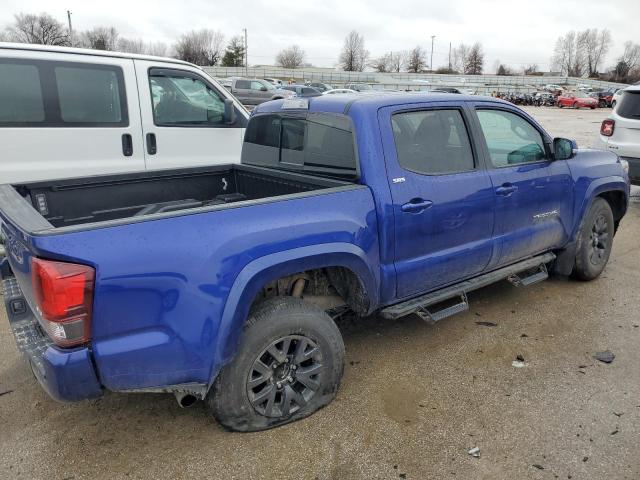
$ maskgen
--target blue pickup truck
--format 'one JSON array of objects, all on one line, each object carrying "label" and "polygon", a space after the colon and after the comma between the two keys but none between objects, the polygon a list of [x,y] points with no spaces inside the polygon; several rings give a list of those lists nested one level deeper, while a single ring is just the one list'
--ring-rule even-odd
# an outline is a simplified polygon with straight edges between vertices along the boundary
[{"label": "blue pickup truck", "polygon": [[7,254],[1,268],[8,317],[18,345],[44,389],[56,400],[71,401],[100,396],[104,391],[173,393],[183,407],[204,399],[221,424],[236,431],[261,430],[305,417],[333,400],[343,372],[345,347],[335,321],[346,311],[363,316],[377,314],[391,320],[413,313],[431,323],[468,308],[467,292],[506,278],[517,286],[529,285],[556,273],[588,281],[599,276],[608,260],[616,230],[627,209],[629,196],[628,166],[613,153],[581,150],[570,140],[550,137],[535,120],[511,104],[496,99],[445,94],[386,94],[333,96],[268,102],[255,108],[246,131],[241,164],[0,186],[0,213]]}]

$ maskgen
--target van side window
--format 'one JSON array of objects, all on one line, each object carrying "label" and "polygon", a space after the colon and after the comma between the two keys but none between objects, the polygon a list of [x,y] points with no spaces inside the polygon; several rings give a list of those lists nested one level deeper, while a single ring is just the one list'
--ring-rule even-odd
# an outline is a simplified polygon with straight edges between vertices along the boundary
[{"label": "van side window", "polygon": [[58,94],[61,118],[64,123],[97,124],[105,125],[110,124],[123,125],[122,101],[118,76],[119,69],[111,68],[93,68],[89,66],[75,67],[62,66],[54,68]]},{"label": "van side window", "polygon": [[36,66],[25,64],[13,64],[0,61],[0,124],[4,123],[15,124],[37,122],[43,122],[45,118],[45,112],[40,81],[40,75]]},{"label": "van side window", "polygon": [[117,66],[41,60],[23,60],[3,58],[0,61],[0,127],[125,127],[129,124],[123,70]]},{"label": "van side window", "polygon": [[225,109],[224,100],[219,93],[198,77],[187,72],[183,74],[177,71],[159,70],[151,69],[149,76],[149,80],[152,97],[152,103],[154,119],[154,123],[159,126],[223,126]]},{"label": "van side window", "polygon": [[431,175],[457,173],[475,169],[474,158],[465,124],[460,111],[455,109],[429,110],[398,113],[392,116],[392,125],[399,164],[405,169],[416,173]]}]

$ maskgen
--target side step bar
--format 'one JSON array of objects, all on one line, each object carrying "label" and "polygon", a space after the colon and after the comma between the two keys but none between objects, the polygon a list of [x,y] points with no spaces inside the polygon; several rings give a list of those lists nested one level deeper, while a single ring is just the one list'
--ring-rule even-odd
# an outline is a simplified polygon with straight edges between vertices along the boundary
[{"label": "side step bar", "polygon": [[[396,319],[416,312],[422,319],[432,323],[455,314],[469,309],[466,293],[487,286],[503,279],[507,279],[516,286],[525,286],[533,284],[548,278],[546,265],[557,257],[552,253],[546,253],[494,271],[479,276],[445,288],[388,307],[379,312],[384,319]],[[461,302],[435,312],[429,312],[428,307],[456,297],[461,297]]]}]

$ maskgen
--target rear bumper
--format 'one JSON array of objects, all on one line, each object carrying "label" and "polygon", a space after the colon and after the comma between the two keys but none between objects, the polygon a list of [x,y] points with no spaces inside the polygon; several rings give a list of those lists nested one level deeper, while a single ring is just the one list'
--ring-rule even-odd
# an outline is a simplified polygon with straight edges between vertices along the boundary
[{"label": "rear bumper", "polygon": [[25,299],[15,278],[8,274],[9,270],[7,260],[0,260],[0,276],[2,280],[5,305],[11,328],[13,332],[18,348],[28,361],[35,376],[45,391],[54,399],[60,401],[75,401],[102,396],[102,388],[98,380],[93,364],[90,350],[86,347],[70,349],[61,349],[55,346],[51,341],[42,331]]}]

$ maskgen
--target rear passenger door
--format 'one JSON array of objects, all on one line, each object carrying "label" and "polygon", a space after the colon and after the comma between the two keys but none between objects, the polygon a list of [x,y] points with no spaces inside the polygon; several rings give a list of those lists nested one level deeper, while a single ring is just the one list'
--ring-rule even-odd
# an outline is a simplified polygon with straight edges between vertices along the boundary
[{"label": "rear passenger door", "polygon": [[495,226],[496,252],[490,268],[509,264],[530,256],[562,246],[568,239],[573,221],[573,181],[566,161],[556,161],[551,158],[551,138],[520,111],[509,107],[478,103],[476,107],[476,115],[484,140],[483,144],[496,201],[496,222]]},{"label": "rear passenger door", "polygon": [[395,255],[395,264],[397,283],[397,298],[413,296],[475,275],[483,271],[491,259],[495,201],[491,182],[477,155],[467,114],[461,103],[394,106],[382,109],[379,114],[387,172],[393,203]]},{"label": "rear passenger door", "polygon": [[235,163],[239,163],[246,119],[244,109],[235,100],[236,117],[235,124],[225,124],[225,99],[231,97],[198,69],[178,64],[164,64],[148,61],[135,60],[138,81],[147,170],[152,170]]},{"label": "rear passenger door", "polygon": [[31,51],[1,50],[0,55],[0,177],[3,182],[18,182],[139,171],[145,168],[140,125],[140,116],[135,72],[132,60],[106,57]]}]

